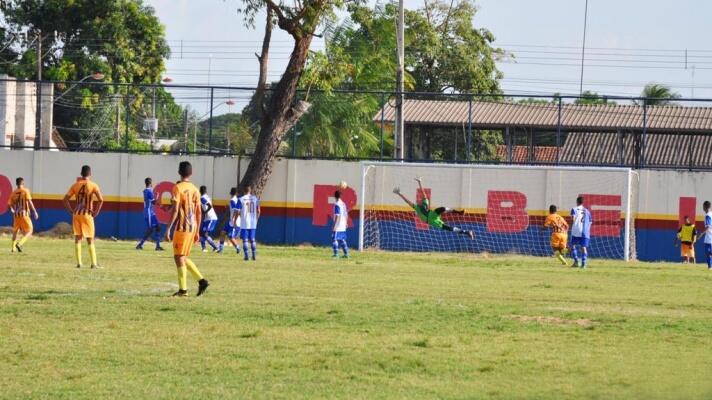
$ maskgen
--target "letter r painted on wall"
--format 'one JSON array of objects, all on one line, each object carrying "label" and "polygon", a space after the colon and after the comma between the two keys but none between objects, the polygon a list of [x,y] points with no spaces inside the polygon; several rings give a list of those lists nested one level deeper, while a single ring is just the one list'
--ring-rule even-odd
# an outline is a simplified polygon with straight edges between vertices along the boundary
[{"label": "letter r painted on wall", "polygon": [[487,207],[486,224],[488,232],[499,233],[517,233],[525,231],[528,227],[529,223],[529,217],[526,210],[527,202],[527,198],[525,194],[517,191],[488,191],[487,202]]},{"label": "letter r painted on wall", "polygon": [[5,175],[0,175],[0,215],[4,214],[8,208],[8,204],[11,195],[13,191],[13,186],[9,179]]},{"label": "letter r painted on wall", "polygon": [[[328,225],[329,221],[333,217],[334,191],[341,190],[342,194],[341,199],[345,204],[349,211],[353,210],[357,202],[357,196],[355,191],[351,188],[341,189],[335,185],[322,185],[314,184],[313,195],[312,225],[317,226],[324,226]],[[348,223],[349,228],[353,226],[353,221],[349,216]]]}]

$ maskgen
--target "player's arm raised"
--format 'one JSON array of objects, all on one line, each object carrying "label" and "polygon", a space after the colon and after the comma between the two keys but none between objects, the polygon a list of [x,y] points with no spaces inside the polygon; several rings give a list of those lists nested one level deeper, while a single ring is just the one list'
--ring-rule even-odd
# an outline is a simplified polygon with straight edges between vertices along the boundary
[{"label": "player's arm raised", "polygon": [[428,199],[429,202],[431,200],[429,196],[424,189],[422,185],[422,179],[421,177],[417,177],[416,176],[415,181],[418,182],[420,192],[422,197]]},{"label": "player's arm raised", "polygon": [[398,187],[397,187],[393,189],[393,193],[397,195],[407,203],[411,208],[415,208],[415,207],[414,203],[413,203],[403,195]]}]

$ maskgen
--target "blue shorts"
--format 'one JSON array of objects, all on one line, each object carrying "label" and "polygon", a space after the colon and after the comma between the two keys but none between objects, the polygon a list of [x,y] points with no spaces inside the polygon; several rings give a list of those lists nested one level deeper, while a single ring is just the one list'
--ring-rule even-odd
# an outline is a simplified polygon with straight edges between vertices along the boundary
[{"label": "blue shorts", "polygon": [[345,231],[343,232],[332,232],[332,240],[336,241],[339,240],[347,240],[347,236]]},{"label": "blue shorts", "polygon": [[254,241],[255,239],[256,233],[256,229],[240,229],[240,236],[242,240],[247,240]]},{"label": "blue shorts", "polygon": [[589,246],[590,238],[586,237],[580,237],[572,236],[571,241],[571,245],[574,246],[578,245],[579,246],[584,247],[588,247]]},{"label": "blue shorts", "polygon": [[209,233],[213,231],[217,223],[217,220],[203,220],[201,226],[201,233]]},{"label": "blue shorts", "polygon": [[235,239],[238,235],[240,228],[238,227],[233,227],[229,225],[231,224],[225,224],[223,230],[226,234],[226,236],[230,239]]},{"label": "blue shorts", "polygon": [[144,217],[147,228],[154,228],[158,226],[158,222],[157,218],[155,214],[145,214]]},{"label": "blue shorts", "polygon": [[705,243],[705,251],[707,255],[712,254],[712,244]]}]

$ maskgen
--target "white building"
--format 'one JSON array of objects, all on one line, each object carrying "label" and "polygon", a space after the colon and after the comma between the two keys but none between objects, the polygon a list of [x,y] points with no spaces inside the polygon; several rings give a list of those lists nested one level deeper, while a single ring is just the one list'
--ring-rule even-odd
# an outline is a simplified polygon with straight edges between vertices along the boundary
[{"label": "white building", "polygon": [[[18,81],[7,75],[0,74],[0,148],[8,149],[14,146],[31,150],[34,145],[37,129],[37,85],[33,82]],[[40,140],[40,147],[45,148],[56,149],[58,145],[52,140],[53,122],[52,118],[53,112],[53,83],[42,83],[41,103]]]}]

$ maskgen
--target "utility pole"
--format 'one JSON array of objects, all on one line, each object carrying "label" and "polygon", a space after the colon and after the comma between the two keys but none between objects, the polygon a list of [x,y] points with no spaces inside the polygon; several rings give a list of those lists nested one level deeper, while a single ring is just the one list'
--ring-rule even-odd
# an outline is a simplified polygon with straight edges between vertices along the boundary
[{"label": "utility pole", "polygon": [[[156,88],[154,85],[153,89],[152,110],[152,118],[156,121],[157,121],[156,116]],[[152,134],[152,147],[155,146],[156,142],[156,131],[157,129],[154,129],[154,125],[152,125],[152,130],[151,128]],[[155,126],[157,127],[157,123]]]},{"label": "utility pole", "polygon": [[584,19],[583,34],[582,49],[581,62],[580,85],[580,96],[584,95],[583,94],[583,78],[584,74],[585,52],[586,38],[587,20],[588,0],[585,0],[585,8]]},{"label": "utility pole", "polygon": [[36,39],[37,43],[37,72],[36,95],[36,126],[34,142],[34,149],[40,149],[42,142],[41,134],[42,136],[42,92],[41,88],[42,74],[42,34],[41,30],[38,30]]},{"label": "utility pole", "polygon": [[404,136],[403,103],[404,95],[403,97],[404,85],[403,79],[404,69],[404,0],[399,0],[399,8],[396,37],[397,41],[397,60],[396,83],[396,104],[395,127],[395,151],[394,158],[400,159],[404,159]]},{"label": "utility pole", "polygon": [[197,150],[197,120],[194,120],[193,123],[193,143],[194,147],[193,148],[193,152],[196,152]]},{"label": "utility pole", "polygon": [[188,111],[186,108],[184,111],[183,121],[184,129],[184,153],[188,153]]}]

